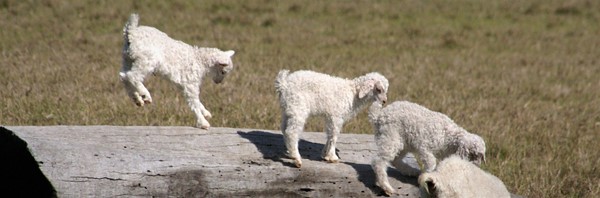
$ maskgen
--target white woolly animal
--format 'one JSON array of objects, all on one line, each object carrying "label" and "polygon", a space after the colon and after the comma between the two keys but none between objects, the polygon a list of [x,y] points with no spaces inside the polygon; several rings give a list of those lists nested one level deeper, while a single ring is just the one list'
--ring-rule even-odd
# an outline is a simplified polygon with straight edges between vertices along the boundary
[{"label": "white woolly animal", "polygon": [[196,126],[205,129],[209,129],[210,125],[206,119],[212,117],[211,113],[206,109],[199,99],[200,86],[205,76],[210,76],[216,84],[221,83],[225,77],[233,68],[233,66],[231,58],[235,52],[231,50],[227,51],[222,51],[215,48],[203,48],[189,45],[181,41],[175,40],[171,38],[166,34],[155,28],[146,26],[138,26],[139,16],[136,14],[132,14],[129,19],[123,30],[124,38],[124,44],[122,53],[123,59],[123,65],[120,74],[120,78],[123,83],[128,94],[139,107],[152,102],[151,96],[149,92],[143,84],[144,78],[149,74],[159,74],[176,84],[182,91],[187,103],[195,114],[197,119]]},{"label": "white woolly animal", "polygon": [[276,91],[277,91],[282,112],[282,121],[281,128],[289,157],[293,158],[297,167],[301,167],[302,163],[298,148],[298,134],[303,131],[306,120],[309,116],[316,115],[325,117],[326,123],[326,127],[327,141],[322,154],[323,159],[331,163],[339,162],[339,158],[335,152],[335,146],[338,135],[344,123],[352,118],[367,105],[375,101],[380,101],[385,103],[387,99],[387,92],[389,84],[387,79],[379,73],[374,72],[349,80],[311,71],[298,71],[291,73],[287,70],[282,70],[279,73],[275,82]]},{"label": "white woolly animal", "polygon": [[453,122],[450,118],[443,114],[429,110],[426,108],[417,104],[405,101],[397,101],[383,108],[380,104],[374,103],[369,110],[369,118],[375,129],[375,142],[378,148],[378,154],[373,158],[372,167],[376,175],[376,184],[384,190],[386,194],[390,195],[395,192],[389,183],[386,172],[389,162],[402,173],[409,176],[414,176],[419,175],[420,171],[401,161],[409,152],[414,154],[416,158],[421,164],[421,169],[425,172],[430,172],[434,170],[437,164],[437,160],[441,160],[455,153],[462,158],[478,165],[485,160],[485,143],[483,139],[477,135],[468,132]]},{"label": "white woolly animal", "polygon": [[422,197],[453,198],[457,197],[466,198],[478,198],[482,197],[491,198],[507,198],[511,196],[504,184],[500,179],[495,176],[480,169],[480,168],[473,164],[464,160],[457,156],[452,156],[441,161],[433,172],[421,174],[418,179]]}]

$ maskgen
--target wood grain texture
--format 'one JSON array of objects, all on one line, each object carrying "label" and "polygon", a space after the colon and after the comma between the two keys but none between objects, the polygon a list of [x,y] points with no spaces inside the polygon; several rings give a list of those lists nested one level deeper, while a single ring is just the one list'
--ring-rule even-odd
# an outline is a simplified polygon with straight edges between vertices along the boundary
[{"label": "wood grain texture", "polygon": [[[325,141],[325,133],[306,132],[301,134],[300,151],[305,163],[301,169],[295,168],[291,160],[286,158],[282,135],[279,131],[225,128],[212,128],[208,131],[189,127],[119,126],[5,126],[27,142],[41,169],[54,185],[60,197],[261,197],[369,197],[381,195],[381,190],[375,186],[373,172],[370,166],[370,162],[375,153],[374,136],[363,134],[341,134],[338,143],[339,155],[342,159],[341,163],[329,164],[320,159],[321,150]],[[391,184],[398,189],[397,197],[418,197],[416,178],[403,176],[395,170],[389,169]],[[413,157],[404,160],[414,163]]]}]

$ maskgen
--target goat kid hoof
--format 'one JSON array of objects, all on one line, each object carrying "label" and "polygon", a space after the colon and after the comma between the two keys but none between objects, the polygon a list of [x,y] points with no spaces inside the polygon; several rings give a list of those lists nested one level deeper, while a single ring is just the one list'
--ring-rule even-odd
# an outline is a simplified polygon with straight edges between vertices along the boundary
[{"label": "goat kid hoof", "polygon": [[142,101],[144,102],[142,103],[148,104],[152,103],[152,101],[151,97],[150,97],[146,95],[142,95],[140,96]]},{"label": "goat kid hoof", "polygon": [[323,157],[324,160],[329,163],[336,163],[340,162],[340,161],[339,157],[335,156],[331,157]]},{"label": "goat kid hoof", "polygon": [[390,196],[391,196],[396,192],[392,191],[384,191],[384,194],[389,197]]},{"label": "goat kid hoof", "polygon": [[389,197],[393,195],[394,193],[395,195],[395,190],[391,189],[386,189],[382,188],[383,192],[383,195]]},{"label": "goat kid hoof", "polygon": [[201,125],[203,124],[198,124],[194,127],[202,129],[207,130],[211,127],[210,126],[209,124]]},{"label": "goat kid hoof", "polygon": [[299,160],[295,160],[294,159],[295,165],[297,168],[301,168],[302,164],[303,163]]},{"label": "goat kid hoof", "polygon": [[[394,193],[395,195],[395,191],[391,186],[387,185],[381,185],[377,184],[378,188],[379,187],[383,190],[383,194],[386,196],[388,196],[388,197],[393,195]],[[386,187],[380,187],[382,186],[388,186]]]}]

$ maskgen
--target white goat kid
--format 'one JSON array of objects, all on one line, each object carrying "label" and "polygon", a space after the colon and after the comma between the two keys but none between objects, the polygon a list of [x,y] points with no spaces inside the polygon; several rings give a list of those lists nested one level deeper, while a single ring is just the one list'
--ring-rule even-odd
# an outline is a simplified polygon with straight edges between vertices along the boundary
[{"label": "white goat kid", "polygon": [[403,174],[409,176],[415,176],[421,172],[402,161],[407,153],[413,153],[418,161],[421,162],[423,172],[430,172],[434,170],[438,161],[455,154],[464,159],[472,162],[478,165],[485,160],[485,142],[480,136],[470,133],[456,124],[448,117],[442,113],[431,111],[424,107],[417,104],[405,101],[399,101],[388,105],[384,108],[379,104],[373,104],[369,110],[369,118],[374,127],[375,133],[375,142],[378,148],[378,154],[373,158],[372,166],[376,175],[376,184],[384,190],[386,194],[390,195],[394,193],[394,189],[390,185],[387,176],[387,168],[390,163]]},{"label": "white goat kid", "polygon": [[195,114],[197,119],[196,126],[203,129],[208,129],[210,125],[206,119],[213,117],[210,113],[199,100],[200,86],[205,76],[210,76],[216,84],[221,83],[225,77],[233,68],[231,57],[236,53],[231,50],[225,52],[215,48],[202,48],[189,45],[181,41],[175,40],[171,38],[166,34],[155,28],[146,26],[138,26],[139,16],[136,14],[132,14],[124,28],[124,44],[122,53],[123,61],[120,77],[129,96],[139,107],[152,102],[152,98],[149,92],[143,84],[144,78],[149,74],[159,74],[176,84],[182,91],[187,103]]},{"label": "white goat kid", "polygon": [[302,163],[298,148],[298,135],[303,131],[306,120],[309,116],[316,115],[324,116],[326,120],[326,125],[325,129],[327,136],[327,141],[322,154],[323,159],[331,163],[339,162],[339,158],[335,152],[335,145],[337,141],[337,137],[341,130],[344,123],[352,118],[367,105],[377,101],[384,102],[387,100],[388,80],[380,74],[375,72],[364,75],[351,80],[335,77],[325,74],[309,71],[298,71],[291,73],[287,70],[282,70],[279,73],[275,82],[275,86],[277,91],[282,112],[282,121],[281,128],[289,157],[293,159],[297,167],[301,167]]},{"label": "white goat kid", "polygon": [[509,198],[511,196],[503,182],[495,176],[482,170],[472,163],[464,160],[457,156],[452,156],[441,161],[433,172],[420,174],[418,181],[421,191],[421,197],[442,198],[452,198],[456,197],[467,198],[477,198],[481,197],[492,198]]}]

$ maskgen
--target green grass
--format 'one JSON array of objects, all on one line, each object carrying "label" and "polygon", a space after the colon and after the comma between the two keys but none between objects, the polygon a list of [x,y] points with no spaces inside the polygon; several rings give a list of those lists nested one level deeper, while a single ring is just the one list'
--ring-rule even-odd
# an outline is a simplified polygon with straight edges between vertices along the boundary
[{"label": "green grass", "polygon": [[[446,114],[466,129],[484,137],[488,147],[488,162],[484,168],[501,178],[512,192],[529,197],[596,197],[600,192],[600,154],[597,143],[600,130],[600,3],[589,0],[482,1],[472,0],[442,1],[312,1],[308,2],[256,0],[246,1],[66,1],[52,0],[38,1],[0,0],[0,125],[175,125],[192,126],[195,119],[175,86],[157,77],[148,77],[146,83],[156,102],[143,108],[136,107],[126,94],[118,79],[121,60],[122,28],[130,13],[139,12],[142,24],[157,27],[175,38],[195,45],[237,50],[234,59],[236,68],[222,85],[215,85],[207,80],[203,86],[202,100],[214,117],[210,121],[213,126],[270,129],[279,129],[280,113],[273,85],[274,78],[280,69],[309,69],[349,78],[376,70],[390,79],[389,100],[410,100]],[[373,133],[364,112],[344,127],[345,133]],[[322,131],[322,122],[312,118],[307,126],[308,131]]]}]

